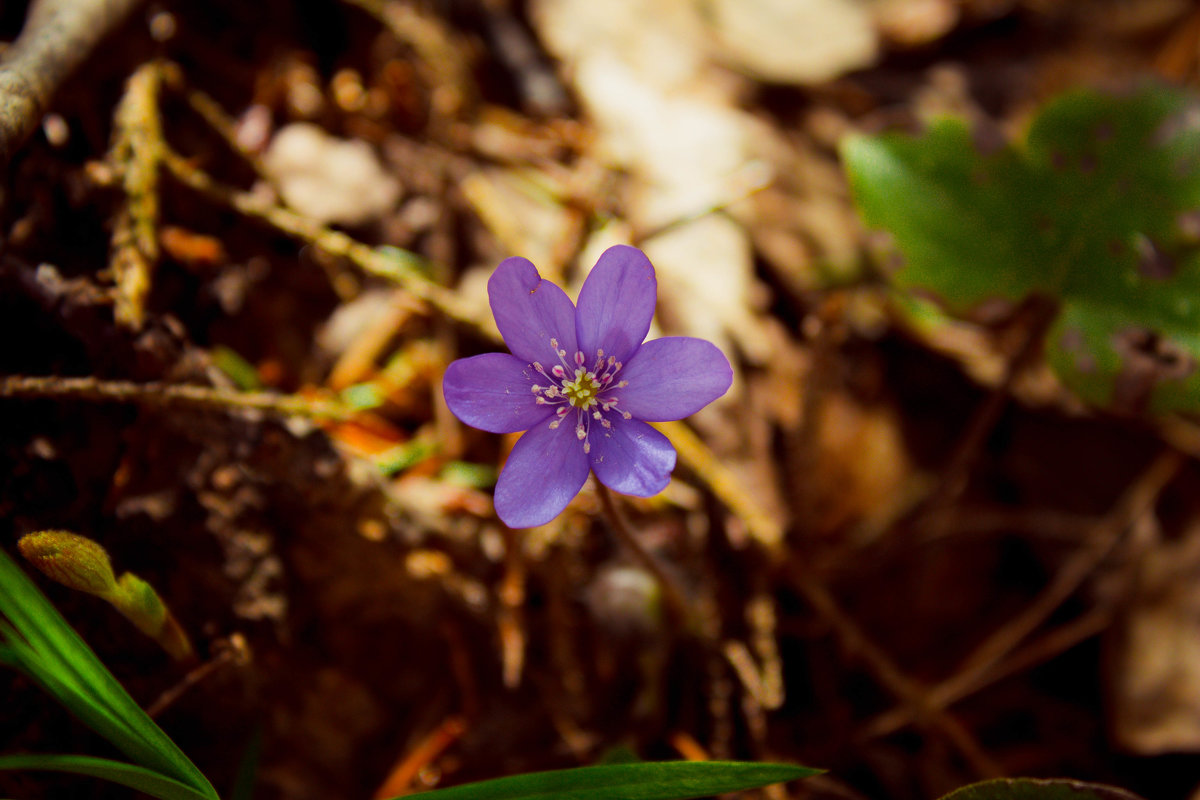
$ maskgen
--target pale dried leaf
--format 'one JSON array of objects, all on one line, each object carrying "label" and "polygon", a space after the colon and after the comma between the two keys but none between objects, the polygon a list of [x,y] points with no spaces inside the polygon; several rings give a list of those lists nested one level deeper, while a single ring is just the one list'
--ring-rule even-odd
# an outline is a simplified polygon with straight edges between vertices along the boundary
[{"label": "pale dried leaf", "polygon": [[384,169],[373,149],[365,142],[339,139],[308,123],[296,123],[282,128],[273,138],[263,160],[265,169],[287,204],[299,213],[325,224],[361,225],[378,218],[393,208],[401,195],[400,182]]},{"label": "pale dried leaf", "polygon": [[878,39],[869,8],[857,0],[714,0],[709,4],[713,28],[719,47],[718,56],[737,68],[757,77],[774,82],[806,84],[827,81],[851,70],[865,67],[875,60],[878,49]]},{"label": "pale dried leaf", "polygon": [[1200,527],[1194,526],[1180,542],[1162,543],[1146,554],[1140,566],[1137,588],[1116,633],[1111,681],[1112,723],[1114,737],[1125,749],[1148,756],[1178,751],[1200,752]]}]

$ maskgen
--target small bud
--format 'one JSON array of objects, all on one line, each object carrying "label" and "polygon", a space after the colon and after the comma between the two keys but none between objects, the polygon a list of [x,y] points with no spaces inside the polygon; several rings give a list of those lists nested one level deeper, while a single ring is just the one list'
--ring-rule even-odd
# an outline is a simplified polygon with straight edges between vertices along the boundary
[{"label": "small bud", "polygon": [[92,594],[106,600],[141,631],[155,640],[177,661],[189,658],[193,651],[188,637],[152,587],[146,582],[132,573],[123,573],[118,580],[114,574],[108,554],[100,544],[85,537],[64,531],[44,531],[24,536],[17,545],[26,559],[48,577],[71,588]]},{"label": "small bud", "polygon": [[113,599],[113,605],[142,632],[154,639],[176,660],[183,660],[192,657],[193,651],[189,638],[152,587],[134,574],[125,572],[119,580],[120,591],[119,596]]},{"label": "small bud", "polygon": [[25,558],[48,577],[71,588],[109,599],[120,590],[107,553],[101,545],[82,536],[64,531],[51,530],[28,534],[18,541],[18,547]]},{"label": "small bud", "polygon": [[119,593],[112,598],[113,605],[141,631],[152,638],[156,638],[162,629],[167,614],[167,610],[158,595],[149,584],[132,573],[126,572],[121,577],[119,583]]}]

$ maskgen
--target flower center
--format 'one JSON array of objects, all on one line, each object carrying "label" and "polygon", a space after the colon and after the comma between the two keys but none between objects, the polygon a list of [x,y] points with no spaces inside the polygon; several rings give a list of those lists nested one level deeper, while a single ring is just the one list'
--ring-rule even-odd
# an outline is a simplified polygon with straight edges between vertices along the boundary
[{"label": "flower center", "polygon": [[573,380],[563,381],[561,390],[572,406],[582,409],[588,409],[597,403],[596,395],[601,391],[601,386],[594,373],[580,367],[575,370],[575,376]]},{"label": "flower center", "polygon": [[575,413],[575,434],[581,442],[585,453],[591,452],[589,437],[593,420],[601,427],[606,437],[611,437],[612,421],[609,417],[615,415],[627,421],[632,416],[618,406],[619,400],[615,393],[627,385],[626,381],[616,379],[623,365],[612,356],[606,357],[603,350],[597,350],[592,368],[587,367],[588,360],[583,352],[577,350],[571,363],[565,350],[560,349],[556,338],[549,341],[560,362],[547,370],[539,361],[528,365],[534,373],[526,373],[533,381],[530,388],[537,404],[557,406],[548,427],[556,430],[573,409]]}]

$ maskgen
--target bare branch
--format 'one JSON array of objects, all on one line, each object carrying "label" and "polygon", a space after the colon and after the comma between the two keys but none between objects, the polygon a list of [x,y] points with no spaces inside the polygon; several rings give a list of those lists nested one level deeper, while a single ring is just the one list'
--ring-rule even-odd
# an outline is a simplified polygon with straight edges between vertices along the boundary
[{"label": "bare branch", "polygon": [[33,0],[23,30],[0,64],[0,166],[5,165],[41,120],[54,93],[71,72],[82,62],[102,38],[125,18],[142,0]]}]

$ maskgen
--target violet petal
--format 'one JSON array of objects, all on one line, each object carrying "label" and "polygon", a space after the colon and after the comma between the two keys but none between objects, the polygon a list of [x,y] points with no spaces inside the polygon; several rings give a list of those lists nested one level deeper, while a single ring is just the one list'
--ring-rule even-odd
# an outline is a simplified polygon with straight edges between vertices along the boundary
[{"label": "violet petal", "polygon": [[579,345],[590,363],[597,350],[602,348],[607,356],[615,356],[618,361],[625,361],[644,339],[649,329],[657,298],[657,284],[653,265],[639,249],[624,245],[617,245],[606,250],[586,278],[579,295],[576,322]]},{"label": "violet petal", "polygon": [[536,374],[524,361],[506,353],[490,353],[454,361],[447,367],[443,380],[443,394],[452,413],[465,424],[493,433],[509,433],[527,430],[553,415],[553,408],[547,405],[538,405],[531,390]]},{"label": "violet petal", "polygon": [[602,483],[613,490],[624,494],[646,497],[656,494],[668,485],[676,460],[676,452],[667,438],[652,427],[638,420],[625,420],[610,414],[613,423],[611,429],[604,429],[593,422],[589,439],[591,468]]},{"label": "violet petal", "polygon": [[556,285],[542,278],[532,263],[525,258],[514,257],[503,260],[489,280],[488,287],[490,304],[498,328],[511,352],[527,363],[540,362],[548,370],[560,360],[550,343],[551,338],[557,339],[559,347],[571,356],[577,350],[575,327],[575,309],[567,295]]},{"label": "violet petal", "polygon": [[618,375],[619,379],[629,384],[613,392],[618,399],[618,408],[636,418],[648,421],[678,420],[691,415],[726,392],[732,383],[732,369],[724,354],[709,341],[688,337],[665,337],[648,342],[641,346]]},{"label": "violet petal", "polygon": [[567,422],[552,430],[547,423],[534,426],[518,440],[501,472],[495,490],[494,505],[499,518],[511,528],[531,527],[549,522],[562,511],[583,485],[589,473],[588,460],[572,425]]}]

